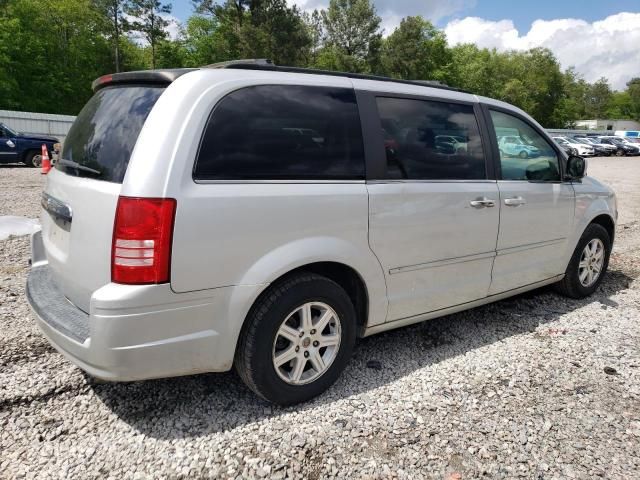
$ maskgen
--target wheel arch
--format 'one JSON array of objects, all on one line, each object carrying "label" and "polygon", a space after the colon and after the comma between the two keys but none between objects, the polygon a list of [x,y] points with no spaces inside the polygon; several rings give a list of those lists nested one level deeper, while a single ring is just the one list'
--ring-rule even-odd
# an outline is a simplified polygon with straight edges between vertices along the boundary
[{"label": "wheel arch", "polygon": [[613,244],[615,233],[615,223],[613,219],[609,214],[604,213],[598,215],[591,220],[587,226],[591,224],[597,224],[602,226],[608,233],[612,244]]},{"label": "wheel arch", "polygon": [[22,152],[18,160],[19,162],[26,163],[26,160],[28,156],[32,153],[38,154],[40,150],[37,148],[33,147],[29,147]]}]

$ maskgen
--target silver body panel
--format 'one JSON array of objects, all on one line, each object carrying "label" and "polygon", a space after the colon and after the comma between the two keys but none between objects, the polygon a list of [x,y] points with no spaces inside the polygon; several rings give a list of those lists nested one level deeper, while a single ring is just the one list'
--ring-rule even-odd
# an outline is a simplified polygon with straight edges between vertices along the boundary
[{"label": "silver body panel", "polygon": [[[350,266],[362,279],[367,289],[368,315],[359,334],[367,335],[493,301],[560,279],[581,234],[592,219],[604,213],[616,221],[615,197],[607,187],[588,177],[579,183],[546,184],[489,180],[465,182],[377,181],[311,182],[307,181],[195,182],[191,175],[203,128],[215,104],[231,91],[251,85],[270,84],[323,85],[489,104],[515,111],[535,122],[525,113],[505,103],[469,94],[421,86],[329,76],[261,71],[199,70],[183,75],[167,87],[151,111],[141,131],[122,184],[76,178],[55,170],[49,174],[44,192],[68,206],[73,213],[72,222],[64,222],[43,210],[41,236],[34,236],[33,266],[49,265],[57,285],[69,301],[88,314],[90,337],[81,344],[50,327],[40,316],[37,323],[55,346],[92,375],[115,381],[229,370],[242,326],[254,301],[271,283],[292,270],[314,262],[335,262]],[[110,256],[115,209],[119,196],[176,198],[177,208],[173,241],[170,284],[136,286],[113,284],[110,280]],[[475,208],[469,203],[480,197],[496,200],[493,207]],[[505,199],[522,196],[527,202],[520,206],[505,205]]]}]

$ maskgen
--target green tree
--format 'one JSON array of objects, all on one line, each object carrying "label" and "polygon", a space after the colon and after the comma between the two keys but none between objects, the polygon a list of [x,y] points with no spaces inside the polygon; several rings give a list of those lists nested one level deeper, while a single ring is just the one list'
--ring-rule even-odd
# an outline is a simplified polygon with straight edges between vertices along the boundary
[{"label": "green tree", "polygon": [[128,23],[124,17],[124,9],[128,4],[128,0],[94,0],[94,4],[104,21],[105,25],[104,29],[112,43],[114,51],[114,57],[115,71],[119,72],[121,67],[120,56],[120,46],[122,33],[126,31],[129,27]]},{"label": "green tree", "polygon": [[443,80],[445,76],[445,70],[450,60],[450,54],[443,31],[439,30],[420,16],[414,17],[405,17],[389,37],[383,43],[381,60],[384,73],[389,76],[406,79],[437,80]]},{"label": "green tree", "polygon": [[623,91],[621,92],[612,92],[611,98],[607,107],[605,115],[607,118],[614,119],[634,119],[634,110],[631,98],[631,96],[628,91]]},{"label": "green tree", "polygon": [[166,20],[162,15],[171,13],[172,8],[171,4],[164,4],[159,0],[130,0],[126,7],[126,13],[135,18],[129,23],[129,29],[135,32],[139,32],[143,38],[149,43],[151,50],[151,65],[154,70],[156,67],[156,48],[159,42],[167,38],[168,34],[166,28],[170,25],[170,21]]},{"label": "green tree", "polygon": [[627,87],[627,91],[629,95],[631,104],[633,111],[633,118],[640,121],[640,77],[635,77],[630,80],[626,85]]},{"label": "green tree", "polygon": [[318,54],[318,66],[325,68],[358,72],[371,72],[377,69],[379,62],[379,54],[382,38],[380,26],[381,20],[377,15],[375,9],[369,0],[331,0],[328,9],[321,12],[325,34],[323,51]]},{"label": "green tree", "polygon": [[589,86],[586,92],[585,113],[589,118],[604,118],[611,99],[612,95],[611,89],[606,78],[602,77],[593,84]]},{"label": "green tree", "polygon": [[61,0],[54,2],[46,0],[10,0],[3,9],[0,18],[0,92],[0,108],[6,108],[33,111],[77,114],[91,94],[91,80],[113,69],[109,41],[100,33],[103,22],[89,0]]}]

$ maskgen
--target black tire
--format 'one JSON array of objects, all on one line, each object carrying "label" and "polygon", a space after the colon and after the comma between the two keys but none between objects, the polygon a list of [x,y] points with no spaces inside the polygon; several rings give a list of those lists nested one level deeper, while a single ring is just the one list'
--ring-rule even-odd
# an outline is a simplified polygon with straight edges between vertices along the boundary
[{"label": "black tire", "polygon": [[33,151],[28,151],[25,155],[24,159],[24,163],[29,167],[36,168],[41,168],[41,152],[35,150],[31,150]]},{"label": "black tire", "polygon": [[522,159],[527,159],[528,157],[528,153],[524,150],[520,152],[518,156]]},{"label": "black tire", "polygon": [[619,157],[621,156],[625,156],[625,151],[622,149],[620,148],[616,150],[615,155]]},{"label": "black tire", "polygon": [[[606,274],[611,250],[611,239],[606,229],[598,224],[590,224],[585,230],[580,239],[573,254],[566,270],[564,279],[554,285],[556,290],[563,295],[573,298],[578,299],[586,297],[592,294],[599,286]],[[588,243],[597,238],[600,239],[604,246],[604,261],[600,274],[594,283],[587,287],[580,282],[579,275],[579,265],[583,251]]]},{"label": "black tire", "polygon": [[[248,387],[259,396],[271,402],[284,406],[304,402],[324,392],[335,382],[345,367],[351,356],[356,336],[356,315],[354,307],[349,297],[342,287],[328,278],[312,273],[302,272],[286,277],[281,281],[272,285],[261,295],[252,308],[247,318],[238,342],[234,364],[237,372]],[[314,381],[301,385],[293,385],[283,380],[276,371],[272,355],[278,330],[290,313],[305,303],[314,301],[328,304],[339,317],[341,329],[341,338],[337,354],[328,369]]]}]

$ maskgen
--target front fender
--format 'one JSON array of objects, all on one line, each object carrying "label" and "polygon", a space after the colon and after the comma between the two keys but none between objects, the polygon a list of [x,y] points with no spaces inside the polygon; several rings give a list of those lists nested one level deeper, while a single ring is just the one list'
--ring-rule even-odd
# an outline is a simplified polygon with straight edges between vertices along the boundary
[{"label": "front fender", "polygon": [[293,241],[276,248],[257,260],[245,273],[240,284],[245,285],[253,285],[260,284],[264,285],[263,291],[271,283],[292,270],[315,262],[334,262],[346,265],[356,271],[365,284],[369,301],[369,317],[366,325],[371,326],[383,323],[386,319],[387,305],[386,285],[382,268],[374,254],[368,248],[365,250],[343,239],[332,237],[311,237]]},{"label": "front fender", "polygon": [[581,184],[574,184],[574,188],[576,196],[575,205],[575,212],[573,233],[567,245],[566,259],[567,265],[577,245],[579,240],[587,227],[597,217],[601,215],[607,215],[612,221],[615,227],[617,220],[617,207],[614,193],[592,178],[586,177]]}]

